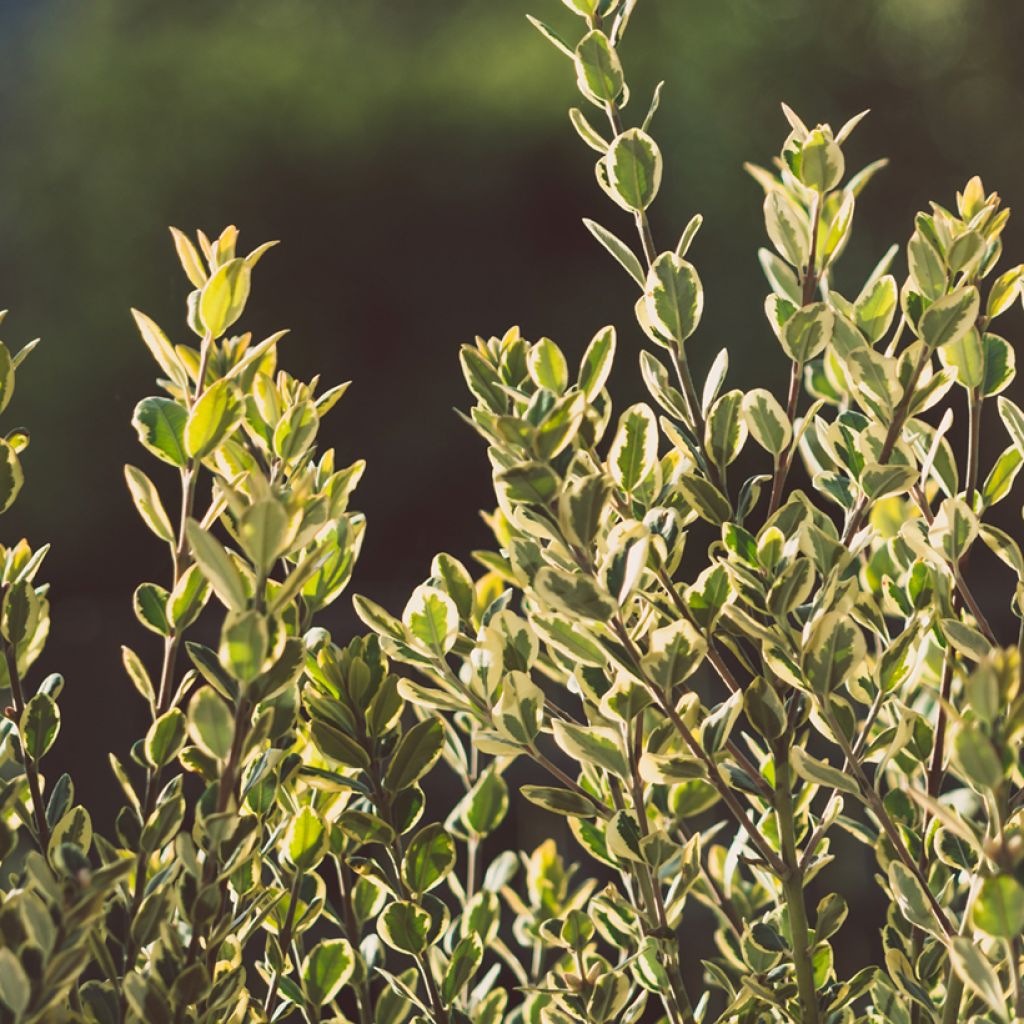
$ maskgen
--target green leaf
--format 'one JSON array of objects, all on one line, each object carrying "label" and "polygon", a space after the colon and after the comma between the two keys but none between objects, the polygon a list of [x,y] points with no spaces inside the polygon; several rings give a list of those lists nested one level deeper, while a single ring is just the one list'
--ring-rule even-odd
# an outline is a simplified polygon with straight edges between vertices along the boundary
[{"label": "green leaf", "polygon": [[211,276],[202,289],[199,301],[199,319],[208,334],[213,338],[219,338],[240,316],[245,306],[250,291],[251,269],[245,258],[235,258],[225,263]]},{"label": "green leaf", "polygon": [[156,703],[156,693],[148,673],[138,655],[132,650],[126,646],[122,646],[122,658],[125,669],[137,690],[152,706]]},{"label": "green leaf", "polygon": [[939,348],[939,356],[943,365],[955,368],[958,382],[966,388],[971,389],[979,387],[985,379],[985,361],[982,340],[978,331],[972,328],[953,341]]},{"label": "green leaf", "polygon": [[912,277],[920,292],[929,299],[936,299],[946,291],[947,276],[942,257],[935,247],[918,229],[912,236],[907,246],[908,266]]},{"label": "green leaf", "polygon": [[227,759],[234,736],[233,714],[225,702],[212,688],[205,687],[200,689],[189,705],[188,720],[188,733],[194,743],[210,756],[219,760]]},{"label": "green leaf", "polygon": [[0,949],[0,999],[14,1015],[18,1020],[27,1008],[31,998],[31,983],[20,961],[12,950],[6,946]]},{"label": "green leaf", "polygon": [[746,440],[748,430],[746,421],[741,414],[742,392],[735,388],[721,396],[712,406],[708,413],[705,425],[704,446],[713,463],[723,470],[738,456]]},{"label": "green leaf", "polygon": [[1015,351],[1004,338],[990,333],[984,333],[983,344],[985,363],[985,374],[981,389],[983,396],[990,397],[998,394],[1006,388],[1015,377]]},{"label": "green leaf", "polygon": [[1018,405],[1002,395],[998,400],[998,411],[1011,440],[1020,454],[1024,457],[1024,414]]},{"label": "green leaf", "polygon": [[833,335],[836,318],[832,310],[822,303],[816,303],[797,310],[785,323],[780,338],[780,342],[788,357],[798,364],[803,365],[823,352]]},{"label": "green leaf", "polygon": [[965,286],[936,300],[922,315],[919,326],[920,336],[929,347],[934,348],[959,342],[975,325],[979,310],[979,297],[977,289],[973,286]]},{"label": "green leaf", "polygon": [[757,677],[744,691],[744,709],[748,719],[763,737],[770,740],[780,737],[786,731],[787,721],[785,709],[775,689],[761,677]]},{"label": "green leaf", "polygon": [[175,757],[184,744],[186,735],[186,721],[183,712],[178,708],[173,708],[156,719],[150,727],[145,738],[144,750],[147,761],[152,768],[161,768]]},{"label": "green leaf", "polygon": [[550,812],[572,818],[580,817],[585,818],[593,817],[595,813],[594,805],[587,799],[573,791],[555,787],[524,785],[519,792],[532,803]]},{"label": "green leaf", "polygon": [[972,910],[972,923],[978,929],[996,938],[1012,940],[1024,932],[1024,886],[1010,875],[1000,875],[987,878],[983,881]]},{"label": "green leaf", "polygon": [[59,710],[54,700],[46,692],[38,691],[26,704],[20,719],[20,732],[22,743],[27,754],[37,761],[47,753],[55,740],[60,728],[60,717]]},{"label": "green leaf", "polygon": [[598,30],[592,30],[585,35],[576,47],[574,55],[578,86],[583,95],[600,107],[617,98],[623,87],[623,72],[618,56],[604,33]]},{"label": "green leaf", "polygon": [[626,209],[636,212],[644,211],[653,201],[659,189],[662,175],[662,158],[659,148],[652,138],[639,128],[632,128],[622,133],[613,140],[605,160],[609,184],[617,201]]},{"label": "green leaf", "polygon": [[396,793],[418,781],[439,759],[444,743],[444,728],[439,718],[429,718],[414,725],[403,736],[389,761],[383,782],[389,790]]},{"label": "green leaf", "polygon": [[538,387],[547,389],[557,394],[562,394],[568,383],[568,366],[564,355],[557,345],[548,338],[543,338],[530,348],[527,358],[527,368],[531,378]]},{"label": "green leaf", "polygon": [[422,953],[427,947],[431,921],[429,914],[425,910],[413,903],[405,901],[394,901],[386,908],[377,920],[377,931],[383,941],[393,949],[414,955]]},{"label": "green leaf", "polygon": [[625,410],[620,417],[618,427],[608,454],[608,469],[614,481],[626,492],[631,492],[649,476],[657,462],[658,434],[655,414],[646,403],[638,403]]},{"label": "green leaf", "polygon": [[794,772],[805,781],[835,789],[859,797],[860,791],[855,780],[844,772],[812,756],[799,747],[793,746],[791,756],[791,762]]},{"label": "green leaf", "polygon": [[615,603],[600,591],[591,579],[581,574],[575,574],[549,566],[543,566],[537,573],[534,580],[534,588],[541,602],[553,611],[567,613],[570,617],[579,616],[590,620],[606,621],[615,611]]},{"label": "green leaf", "polygon": [[633,814],[627,811],[618,811],[608,822],[605,835],[608,852],[618,861],[630,861],[642,863],[644,859],[640,847],[641,835],[640,828],[636,818]]},{"label": "green leaf", "polygon": [[244,580],[240,572],[224,547],[209,531],[203,529],[193,519],[186,522],[186,534],[192,554],[214,592],[227,608],[234,611],[241,611],[248,605],[248,595]]},{"label": "green leaf", "polygon": [[614,327],[608,326],[600,330],[593,338],[587,348],[581,361],[578,379],[578,385],[588,402],[591,402],[598,396],[605,385],[612,367],[616,348],[616,332]]},{"label": "green leaf", "polygon": [[682,474],[676,482],[676,486],[688,505],[702,518],[716,526],[720,526],[732,518],[733,511],[728,499],[717,487],[703,477],[692,474]]},{"label": "green leaf", "polygon": [[201,459],[212,453],[231,433],[241,420],[243,407],[236,387],[230,380],[218,380],[204,391],[189,415],[184,432],[185,449],[190,457]]},{"label": "green leaf", "polygon": [[3,599],[0,620],[0,631],[13,648],[19,648],[35,635],[40,619],[41,611],[40,600],[35,591],[33,584],[26,578],[22,578],[9,585]]},{"label": "green leaf", "polygon": [[478,935],[471,933],[460,940],[453,951],[442,984],[442,998],[446,1004],[451,1004],[458,996],[474,976],[483,958],[483,943]]},{"label": "green leaf", "polygon": [[403,613],[403,622],[413,636],[432,654],[442,656],[451,650],[458,635],[459,621],[458,610],[454,602],[447,594],[435,587],[420,585],[413,593]]},{"label": "green leaf", "polygon": [[862,633],[856,623],[847,616],[836,612],[829,612],[820,619],[810,635],[804,657],[804,673],[813,690],[820,694],[827,694],[838,688],[858,671],[866,655],[866,644]]},{"label": "green leaf", "polygon": [[218,654],[221,666],[240,683],[250,683],[263,671],[269,648],[269,633],[267,620],[265,616],[254,610],[231,612],[227,615],[221,634],[221,642]]},{"label": "green leaf", "polygon": [[509,802],[508,785],[493,763],[484,771],[461,801],[457,809],[458,818],[466,829],[475,837],[482,838],[491,834],[505,818]]},{"label": "green leaf", "polygon": [[495,477],[495,483],[510,503],[528,503],[546,506],[556,495],[559,484],[558,477],[549,467],[540,462],[526,462],[501,471]]},{"label": "green leaf", "polygon": [[966,720],[961,722],[955,734],[953,743],[955,755],[966,781],[976,789],[983,792],[997,789],[1003,783],[1003,765],[992,743],[978,724]]},{"label": "green leaf", "polygon": [[806,266],[810,250],[810,229],[806,216],[781,188],[771,188],[766,195],[764,203],[764,214],[766,226],[769,237],[779,253],[793,266],[800,269]]},{"label": "green leaf", "polygon": [[761,447],[776,457],[787,450],[792,439],[792,427],[785,411],[772,393],[763,388],[756,388],[744,395],[742,403],[742,413],[750,433]]},{"label": "green leaf", "polygon": [[1009,492],[1024,462],[1024,455],[1014,445],[1003,451],[997,459],[985,480],[981,490],[982,501],[985,507],[990,507],[1005,498]]},{"label": "green leaf", "polygon": [[188,377],[172,345],[158,325],[145,314],[133,308],[131,312],[141,336],[154,359],[170,380],[180,387],[188,386]]},{"label": "green leaf", "polygon": [[302,807],[291,820],[282,840],[282,849],[290,863],[300,872],[306,872],[314,870],[329,849],[329,832],[324,820],[309,805]]},{"label": "green leaf", "polygon": [[171,398],[151,397],[139,402],[134,411],[132,422],[144,447],[161,460],[181,468],[188,464],[189,458],[184,446],[183,436],[188,415],[185,409]]},{"label": "green leaf", "polygon": [[445,878],[456,864],[455,842],[441,824],[433,823],[418,831],[408,844],[402,863],[402,875],[409,889],[418,894],[427,892]]},{"label": "green leaf", "polygon": [[356,741],[338,729],[321,720],[314,720],[310,727],[312,739],[319,752],[329,759],[349,768],[367,769],[371,762],[368,754]]},{"label": "green leaf", "polygon": [[592,220],[584,218],[583,223],[600,244],[608,251],[627,272],[642,289],[646,286],[646,279],[641,263],[631,248],[604,227]]},{"label": "green leaf", "polygon": [[166,606],[168,622],[179,632],[191,625],[205,606],[210,593],[210,587],[198,565],[193,564],[183,573],[170,596]]},{"label": "green leaf", "polygon": [[956,973],[969,990],[975,993],[1003,1021],[1007,1020],[1007,1005],[1002,986],[995,970],[985,955],[972,939],[966,936],[954,936],[950,942],[949,947],[950,961]]},{"label": "green leaf", "polygon": [[551,723],[555,741],[562,750],[572,758],[584,765],[590,764],[604,769],[624,782],[629,776],[625,756],[620,747],[619,737],[615,730],[596,726],[582,726],[575,723],[555,718]]},{"label": "green leaf", "polygon": [[704,300],[703,288],[696,270],[692,264],[670,251],[657,256],[647,275],[645,291],[646,312],[649,322],[656,331],[680,345],[696,330],[702,315]]},{"label": "green leaf", "polygon": [[139,621],[149,629],[157,634],[165,637],[170,634],[170,628],[166,614],[166,606],[169,596],[164,588],[152,583],[145,583],[137,587],[133,595],[133,608]]},{"label": "green leaf", "polygon": [[24,479],[22,468],[16,452],[12,444],[6,440],[0,439],[0,513],[6,512],[15,501],[22,487]]},{"label": "green leaf", "polygon": [[910,922],[941,941],[945,941],[945,936],[935,916],[925,892],[916,876],[901,861],[893,861],[889,867],[889,880],[892,893],[904,917]]},{"label": "green leaf", "polygon": [[827,192],[835,188],[843,176],[845,165],[841,149],[831,137],[831,133],[827,134],[820,128],[816,128],[808,134],[799,151],[799,175],[801,182],[809,188],[819,192]]},{"label": "green leaf", "polygon": [[176,543],[174,532],[155,485],[144,472],[130,465],[125,465],[125,472],[127,483],[135,506],[146,525],[161,539],[172,545]]},{"label": "green leaf", "polygon": [[355,967],[356,958],[350,943],[343,939],[324,939],[316,944],[304,958],[301,969],[302,987],[307,999],[315,1006],[321,1007],[333,1001],[352,975]]}]

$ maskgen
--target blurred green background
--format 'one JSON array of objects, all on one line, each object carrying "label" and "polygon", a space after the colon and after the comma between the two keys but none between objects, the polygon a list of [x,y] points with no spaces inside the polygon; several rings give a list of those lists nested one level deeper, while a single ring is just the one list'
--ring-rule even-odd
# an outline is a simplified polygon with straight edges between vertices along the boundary
[{"label": "blurred green background", "polygon": [[[103,753],[125,747],[145,721],[120,668],[119,644],[155,648],[130,612],[130,590],[145,578],[163,578],[160,546],[134,516],[121,470],[129,459],[174,484],[138,447],[129,420],[136,400],[154,391],[154,370],[127,313],[138,305],[182,341],[186,286],[165,229],[240,225],[245,249],[271,237],[284,242],[259,264],[246,325],[261,335],[290,326],[281,359],[296,374],[356,382],[323,431],[342,459],[369,458],[356,505],[368,512],[369,530],[355,588],[398,610],[438,549],[464,554],[487,539],[476,510],[492,501],[483,448],[450,410],[467,404],[457,363],[458,344],[518,323],[529,337],[548,334],[576,356],[603,323],[620,326],[619,404],[640,397],[633,286],[579,224],[588,215],[627,236],[631,225],[595,187],[592,156],[570,129],[565,110],[578,101],[570,65],[525,23],[528,10],[574,34],[576,21],[558,0],[6,0],[0,7],[0,303],[12,307],[3,335],[13,348],[39,333],[45,343],[25,366],[8,420],[31,428],[24,495],[2,524],[3,538],[55,543],[46,568],[53,585],[54,627],[44,667],[65,672],[64,725],[56,760],[75,769],[86,804],[114,806]],[[976,170],[1014,206],[1024,201],[1024,68],[1020,61],[1024,5],[1003,0],[641,0],[622,53],[635,94],[626,119],[640,120],[656,80],[668,80],[654,129],[667,161],[662,193],[652,212],[656,235],[667,247],[694,210],[707,219],[692,253],[706,283],[707,310],[691,351],[699,374],[723,344],[731,346],[734,385],[782,384],[786,369],[760,310],[766,289],[754,253],[763,240],[760,191],[740,164],[771,159],[787,131],[778,103],[786,99],[807,120],[840,123],[864,107],[874,108],[846,148],[852,170],[883,154],[894,159],[864,195],[837,285],[852,290],[891,241],[906,241],[914,212],[933,198],[946,202]],[[342,634],[356,625],[345,597],[328,624]],[[1010,260],[1024,252],[1019,222],[1006,235]],[[1000,324],[1011,340],[1022,326],[1019,307]]]}]

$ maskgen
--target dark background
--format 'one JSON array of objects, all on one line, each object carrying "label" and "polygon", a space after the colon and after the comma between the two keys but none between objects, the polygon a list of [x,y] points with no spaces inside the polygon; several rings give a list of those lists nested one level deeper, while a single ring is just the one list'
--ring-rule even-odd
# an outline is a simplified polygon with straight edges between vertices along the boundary
[{"label": "dark background", "polygon": [[[129,596],[139,581],[167,577],[160,544],[137,519],[123,483],[122,464],[133,460],[170,488],[174,478],[138,447],[129,420],[136,401],[154,391],[155,370],[130,321],[129,306],[140,306],[176,340],[193,340],[183,323],[186,289],[166,228],[240,226],[244,250],[272,237],[284,242],[260,263],[244,325],[260,336],[288,326],[281,362],[299,376],[355,383],[321,432],[344,462],[364,456],[370,463],[355,504],[369,515],[369,529],[354,588],[399,611],[438,549],[462,555],[488,541],[477,511],[493,503],[483,447],[451,410],[468,405],[456,358],[459,344],[518,323],[529,338],[549,334],[576,359],[595,330],[611,321],[620,327],[617,405],[640,399],[633,286],[579,224],[591,215],[630,239],[630,222],[595,187],[592,157],[567,124],[566,108],[579,102],[570,65],[525,23],[527,10],[577,35],[576,21],[557,0],[174,0],[2,0],[0,18],[0,303],[12,307],[2,335],[14,350],[38,333],[45,341],[19,373],[17,395],[4,423],[31,429],[24,492],[2,525],[3,538],[54,543],[44,574],[52,582],[53,630],[41,668],[65,673],[64,726],[50,771],[73,767],[82,798],[100,819],[117,804],[104,753],[125,750],[147,719],[120,666],[120,643],[152,657],[159,642],[133,619]],[[883,154],[894,159],[863,196],[836,286],[852,293],[891,241],[906,242],[915,212],[934,197],[952,207],[954,191],[977,171],[1014,206],[1024,200],[1024,69],[1020,63],[1024,5],[995,0],[641,0],[622,53],[635,96],[626,120],[639,121],[656,80],[668,80],[653,132],[664,149],[666,174],[652,223],[666,248],[695,210],[707,218],[692,253],[705,281],[708,309],[691,349],[699,377],[723,344],[732,350],[731,386],[783,385],[786,367],[760,310],[766,289],[754,253],[763,240],[760,191],[741,169],[742,160],[770,161],[788,130],[777,104],[785,98],[806,120],[839,123],[867,106],[874,109],[846,147],[851,171]],[[346,595],[325,622],[341,638],[357,626]],[[1003,443],[994,408],[987,409],[987,461]],[[1018,222],[1006,232],[1010,263],[1024,250]],[[998,325],[1012,341],[1022,326],[1019,306]]]}]

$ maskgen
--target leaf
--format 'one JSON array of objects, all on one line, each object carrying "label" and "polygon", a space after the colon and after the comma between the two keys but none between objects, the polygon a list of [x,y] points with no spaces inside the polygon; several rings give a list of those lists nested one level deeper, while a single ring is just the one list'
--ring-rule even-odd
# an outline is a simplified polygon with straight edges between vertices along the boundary
[{"label": "leaf", "polygon": [[696,330],[702,315],[704,300],[703,288],[696,270],[692,264],[670,251],[657,256],[647,275],[645,291],[645,301],[648,320],[657,332],[681,345]]},{"label": "leaf", "polygon": [[939,355],[943,365],[955,368],[959,383],[969,389],[977,388],[983,383],[985,376],[985,363],[983,345],[979,332],[975,329],[970,329],[955,340],[939,348]]},{"label": "leaf", "polygon": [[194,743],[210,756],[219,760],[227,759],[234,737],[234,725],[232,712],[222,698],[211,688],[202,688],[190,702],[188,716],[188,733]]},{"label": "leaf", "polygon": [[553,611],[598,621],[606,621],[616,610],[614,602],[599,590],[590,578],[578,573],[572,573],[549,566],[543,566],[535,575],[534,588],[541,602]]},{"label": "leaf", "polygon": [[22,487],[24,479],[22,468],[16,452],[12,444],[6,440],[0,439],[0,513],[7,511],[15,501]]},{"label": "leaf", "polygon": [[849,617],[836,612],[829,612],[819,620],[809,638],[804,656],[804,673],[813,690],[819,694],[829,693],[838,688],[858,671],[866,655],[866,642],[858,626]]},{"label": "leaf", "polygon": [[708,480],[694,474],[682,474],[676,482],[676,486],[687,503],[699,516],[716,526],[720,526],[732,518],[733,511],[726,496]]},{"label": "leaf", "polygon": [[306,872],[314,870],[329,849],[329,834],[325,822],[313,808],[307,805],[302,807],[291,820],[282,840],[282,849],[290,863],[300,872]]},{"label": "leaf", "polygon": [[622,133],[613,140],[605,160],[609,182],[615,197],[624,208],[637,212],[645,210],[653,201],[659,189],[662,175],[662,158],[659,148],[652,138],[639,128],[632,128]]},{"label": "leaf", "polygon": [[986,878],[982,883],[973,907],[972,922],[976,928],[996,938],[1012,940],[1024,932],[1024,886],[1013,877],[1005,874]]},{"label": "leaf", "polygon": [[557,394],[563,393],[568,383],[568,366],[564,355],[557,345],[548,338],[543,338],[530,348],[527,358],[527,368],[531,378],[538,387],[547,389]]},{"label": "leaf", "polygon": [[509,804],[508,785],[493,763],[485,770],[460,802],[456,810],[459,819],[465,828],[475,837],[482,838],[491,834],[505,818]]},{"label": "leaf", "polygon": [[377,920],[377,931],[381,938],[388,946],[401,952],[417,955],[427,948],[430,925],[430,917],[425,910],[413,903],[405,901],[394,901],[386,908]]},{"label": "leaf", "polygon": [[807,135],[800,148],[799,175],[801,182],[809,188],[819,192],[827,192],[835,188],[843,176],[845,165],[842,152],[838,144],[820,128],[816,128]]},{"label": "leaf", "polygon": [[743,395],[742,413],[750,433],[761,447],[776,457],[787,450],[792,439],[792,428],[787,414],[773,394],[765,389],[757,388]]},{"label": "leaf", "polygon": [[1020,454],[1024,457],[1024,413],[1017,404],[1002,395],[997,401],[999,414],[1011,440]]},{"label": "leaf", "polygon": [[911,923],[942,941],[946,938],[934,913],[926,894],[917,878],[902,862],[894,861],[889,865],[889,880],[892,893],[904,917]]},{"label": "leaf", "polygon": [[589,818],[595,815],[594,805],[589,800],[573,791],[556,787],[524,785],[519,792],[532,803],[550,812],[572,818]]},{"label": "leaf", "polygon": [[144,744],[144,750],[147,761],[152,768],[159,768],[167,764],[179,752],[185,741],[186,731],[185,716],[179,708],[172,708],[154,721],[147,732]]},{"label": "leaf", "polygon": [[189,458],[184,446],[183,436],[188,415],[185,409],[171,398],[149,397],[139,402],[134,411],[132,422],[144,447],[161,460],[181,468],[188,464]]},{"label": "leaf", "polygon": [[575,49],[574,59],[577,75],[577,83],[581,93],[600,107],[617,98],[623,87],[623,72],[618,56],[604,33],[598,30],[592,30],[583,37]]},{"label": "leaf", "polygon": [[1005,339],[994,334],[987,333],[983,334],[983,344],[985,364],[985,374],[981,389],[983,396],[988,397],[998,394],[1006,388],[1014,378],[1016,371],[1014,350]]},{"label": "leaf", "polygon": [[251,682],[263,671],[269,648],[269,632],[267,618],[253,609],[240,612],[228,612],[221,633],[221,641],[218,653],[220,664],[234,679],[243,684]]},{"label": "leaf", "polygon": [[583,726],[556,718],[552,722],[552,729],[555,741],[564,752],[583,765],[592,764],[604,769],[624,782],[629,776],[627,765],[615,730],[596,726]]},{"label": "leaf", "polygon": [[125,465],[125,474],[128,486],[135,506],[146,525],[161,539],[172,545],[176,543],[174,532],[155,485],[144,472],[130,465]]},{"label": "leaf", "polygon": [[793,266],[800,269],[806,266],[809,257],[810,245],[810,230],[806,216],[780,188],[771,188],[766,195],[764,203],[764,214],[766,226],[769,237],[779,253]]},{"label": "leaf", "polygon": [[188,376],[177,355],[173,346],[164,333],[153,320],[139,310],[132,309],[131,312],[141,336],[154,359],[171,381],[182,387],[188,386]]},{"label": "leaf", "polygon": [[922,315],[919,325],[920,336],[928,346],[934,349],[946,345],[951,345],[961,340],[974,327],[979,311],[979,297],[977,289],[973,286],[965,286],[936,300]]},{"label": "leaf", "polygon": [[949,949],[950,961],[954,970],[966,987],[984,1001],[1002,1022],[1007,1020],[1007,1006],[1003,989],[996,972],[987,958],[971,938],[964,936],[955,936],[950,940]]},{"label": "leaf", "polygon": [[591,402],[600,394],[606,383],[611,370],[616,348],[616,332],[614,327],[609,326],[600,330],[590,342],[581,361],[578,384],[587,401]]},{"label": "leaf", "polygon": [[625,410],[620,417],[618,427],[608,454],[608,470],[615,481],[625,492],[631,492],[651,474],[657,461],[658,435],[656,419],[650,407],[644,403],[638,403]]},{"label": "leaf", "polygon": [[324,939],[316,944],[303,961],[301,970],[302,986],[307,999],[315,1006],[321,1007],[333,1001],[352,975],[355,967],[356,959],[351,945],[344,939]]},{"label": "leaf", "polygon": [[408,844],[402,863],[402,875],[409,889],[418,894],[427,892],[445,878],[456,864],[455,842],[441,824],[433,823],[418,831]]},{"label": "leaf", "polygon": [[579,109],[574,107],[569,110],[570,121],[580,137],[586,144],[603,156],[608,151],[608,142],[587,120],[584,114]]},{"label": "leaf", "polygon": [[742,392],[735,389],[724,394],[713,404],[707,416],[705,427],[704,447],[714,464],[724,470],[739,454],[746,440],[748,430],[746,421],[741,414]]},{"label": "leaf", "polygon": [[459,615],[455,603],[447,594],[437,588],[421,584],[413,593],[403,613],[403,622],[413,636],[430,652],[441,657],[451,650],[458,635]]},{"label": "leaf", "polygon": [[149,629],[157,634],[165,637],[170,634],[170,627],[166,615],[166,606],[169,595],[165,589],[156,584],[150,583],[145,583],[137,587],[133,595],[133,608],[139,621]]},{"label": "leaf", "polygon": [[6,946],[0,949],[0,1000],[12,1011],[15,1019],[19,1019],[28,1006],[31,998],[31,984],[22,964],[11,949]]},{"label": "leaf", "polygon": [[337,728],[322,721],[314,720],[310,727],[312,740],[317,749],[327,758],[349,768],[367,769],[371,762],[368,754],[356,741]]},{"label": "leaf", "polygon": [[608,852],[618,861],[630,861],[642,863],[644,859],[640,848],[641,833],[639,825],[634,815],[627,811],[618,811],[607,824],[606,831],[606,840]]},{"label": "leaf", "polygon": [[221,337],[240,316],[244,308],[249,294],[252,268],[244,258],[234,258],[225,263],[214,272],[202,289],[199,301],[199,319],[208,334],[215,339]]},{"label": "leaf", "polygon": [[23,577],[10,584],[3,598],[0,620],[0,630],[13,649],[17,649],[32,639],[38,628],[41,612],[40,599],[29,579]]},{"label": "leaf", "polygon": [[556,495],[559,484],[558,478],[550,468],[541,462],[526,462],[501,471],[495,477],[495,482],[509,502],[547,505]]},{"label": "leaf", "polygon": [[202,528],[192,519],[186,521],[186,534],[192,554],[214,592],[227,608],[234,611],[241,611],[247,606],[248,600],[247,588],[240,572],[224,547],[212,534]]},{"label": "leaf", "polygon": [[483,958],[483,943],[478,935],[470,933],[460,940],[453,951],[442,982],[442,999],[450,1006],[474,976]]},{"label": "leaf", "polygon": [[205,390],[189,414],[184,433],[185,450],[191,458],[201,459],[212,453],[230,434],[242,419],[242,404],[235,386],[231,381],[221,379],[217,381]]},{"label": "leaf", "polygon": [[963,719],[960,723],[954,736],[953,744],[955,755],[966,781],[981,792],[998,789],[1003,780],[1003,765],[992,743],[977,724]]},{"label": "leaf", "polygon": [[139,656],[127,646],[122,646],[122,658],[125,669],[137,690],[152,706],[155,702],[156,696],[152,682]]},{"label": "leaf", "polygon": [[[584,218],[583,223],[600,244],[608,251],[627,272],[641,288],[645,288],[646,280],[640,261],[629,246],[601,225],[592,220]],[[601,152],[606,151],[603,146]]]},{"label": "leaf", "polygon": [[383,782],[392,793],[397,793],[418,781],[440,757],[444,742],[444,728],[439,718],[429,718],[414,725],[404,734],[389,761]]},{"label": "leaf", "polygon": [[20,718],[20,737],[26,753],[37,762],[49,751],[60,729],[60,715],[57,705],[51,696],[45,692],[39,690],[26,704]]},{"label": "leaf", "polygon": [[792,747],[791,762],[794,772],[805,781],[835,789],[857,797],[861,795],[859,787],[854,779],[839,769],[819,760],[806,752],[800,747]]}]

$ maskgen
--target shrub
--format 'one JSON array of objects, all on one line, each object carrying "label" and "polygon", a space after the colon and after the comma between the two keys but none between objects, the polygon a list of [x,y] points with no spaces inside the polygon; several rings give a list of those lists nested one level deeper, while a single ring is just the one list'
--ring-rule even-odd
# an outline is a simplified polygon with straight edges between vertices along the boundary
[{"label": "shrub", "polygon": [[[850,299],[833,272],[850,234],[856,200],[881,161],[846,179],[843,146],[857,123],[809,128],[786,107],[790,130],[773,170],[750,168],[765,194],[767,319],[792,370],[785,402],[764,388],[727,390],[728,351],[721,351],[698,388],[690,361],[703,306],[702,282],[687,255],[702,222],[694,216],[673,249],[657,247],[647,212],[662,184],[662,156],[650,133],[661,87],[639,127],[623,127],[628,88],[617,52],[636,0],[563,0],[582,20],[577,44],[535,24],[572,63],[589,112],[570,111],[573,127],[597,153],[598,184],[636,223],[640,252],[594,221],[586,226],[635,282],[643,378],[651,398],[614,415],[607,385],[617,342],[614,327],[598,330],[575,371],[552,340],[529,343],[515,330],[461,349],[462,368],[475,403],[468,420],[487,442],[498,507],[487,517],[497,540],[477,580],[456,557],[440,554],[398,618],[363,596],[354,605],[374,634],[339,646],[315,620],[349,582],[364,523],[347,505],[362,464],[341,470],[315,447],[320,418],[341,395],[275,372],[278,334],[259,343],[228,333],[242,313],[259,250],[237,259],[234,234],[174,240],[192,287],[188,319],[200,345],[175,345],[142,313],[135,319],[164,376],[164,396],[142,400],[134,418],[143,447],[179,472],[182,513],[173,521],[148,474],[128,466],[128,486],[143,519],[170,551],[168,584],[142,583],[133,599],[141,624],[164,638],[159,668],[125,648],[125,670],[152,712],[152,725],[126,762],[110,759],[125,799],[112,840],[96,835],[67,775],[48,786],[39,769],[59,727],[57,676],[28,693],[27,674],[46,637],[46,589],[35,579],[43,556],[22,543],[5,553],[1,628],[12,706],[4,723],[0,1020],[479,1022],[978,1022],[1024,1019],[1024,872],[1021,649],[1024,636],[1006,637],[1007,607],[990,623],[972,588],[969,562],[1006,563],[1010,612],[1024,616],[1024,555],[1014,538],[985,519],[1009,493],[1024,458],[1024,413],[1002,393],[1014,376],[1014,351],[992,325],[1019,297],[1023,267],[997,272],[1007,213],[976,177],[946,206],[916,215],[901,284],[892,247]],[[876,963],[848,976],[835,966],[850,894],[831,846],[839,828],[872,852],[887,910]],[[571,832],[577,865],[550,839],[531,852],[499,849],[511,789]],[[22,434],[2,442],[4,506],[17,494]],[[980,464],[982,426],[1008,434],[1009,444],[988,468]],[[958,456],[948,436],[955,408],[967,407],[967,452]],[[696,964],[694,929],[713,918],[714,950]],[[513,787],[504,778],[514,761],[530,762],[539,782]],[[20,359],[0,349],[3,406]]]}]

